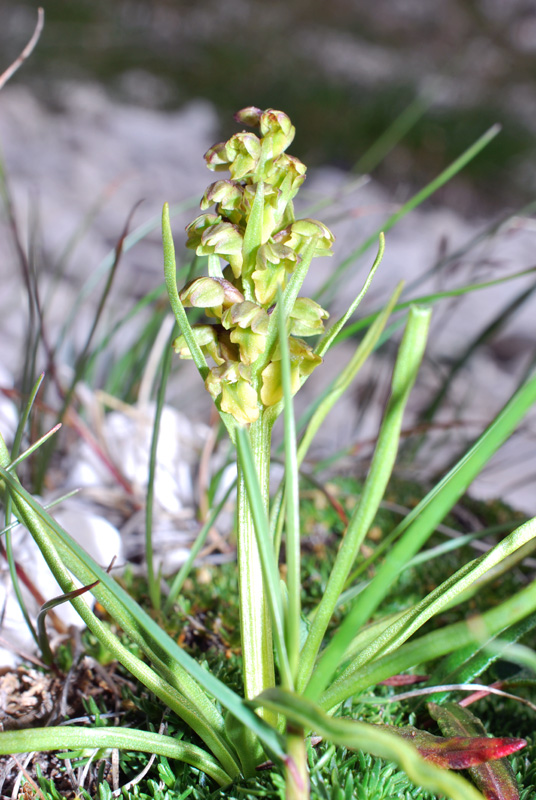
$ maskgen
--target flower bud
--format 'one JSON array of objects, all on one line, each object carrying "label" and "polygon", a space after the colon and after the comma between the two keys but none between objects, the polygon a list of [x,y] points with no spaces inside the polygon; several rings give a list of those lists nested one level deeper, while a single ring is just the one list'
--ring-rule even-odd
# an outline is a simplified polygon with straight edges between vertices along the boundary
[{"label": "flower bud", "polygon": [[270,241],[260,247],[257,253],[256,268],[251,275],[255,286],[255,296],[259,303],[264,306],[270,305],[276,297],[278,286],[284,289],[288,274],[292,272],[295,267],[299,257],[291,248]]},{"label": "flower bud", "polygon": [[229,160],[226,149],[227,143],[223,142],[217,144],[212,147],[205,153],[204,157],[208,168],[214,171],[220,171],[227,170],[229,166]]},{"label": "flower bud", "polygon": [[252,332],[266,334],[268,330],[269,318],[267,312],[257,304],[250,301],[243,301],[230,306],[222,318],[222,325],[227,329],[238,326],[242,329],[251,328]]},{"label": "flower bud", "polygon": [[232,343],[239,346],[240,360],[244,365],[250,365],[254,363],[264,351],[266,347],[266,334],[255,333],[250,329],[234,328],[230,334],[230,339]]},{"label": "flower bud", "polygon": [[231,283],[223,278],[201,277],[194,280],[187,284],[180,293],[181,302],[186,306],[191,306],[201,308],[227,307],[235,303],[239,303],[243,301],[243,294]]},{"label": "flower bud", "polygon": [[294,222],[273,236],[274,241],[284,244],[299,253],[303,251],[307,246],[312,238],[316,237],[316,246],[313,256],[332,255],[331,248],[335,238],[331,231],[321,222],[311,219],[302,219]]},{"label": "flower bud", "polygon": [[294,197],[305,180],[306,166],[298,159],[285,153],[283,153],[276,159],[267,163],[263,176],[265,181],[275,187],[280,189],[282,199],[286,205]]},{"label": "flower bud", "polygon": [[238,226],[229,222],[221,222],[205,227],[201,236],[200,243],[196,249],[197,255],[207,255],[214,254],[226,257],[232,268],[234,277],[238,278],[241,273],[243,258],[242,254],[243,238],[242,232]]},{"label": "flower bud", "polygon": [[228,160],[228,168],[231,174],[232,180],[241,180],[252,174],[255,170],[259,161],[261,153],[261,143],[259,139],[255,134],[245,132],[233,135],[226,144],[225,152]]},{"label": "flower bud", "polygon": [[240,110],[234,115],[234,119],[239,123],[247,125],[251,127],[256,127],[260,125],[261,117],[263,113],[261,109],[251,106]]},{"label": "flower bud", "polygon": [[186,228],[187,236],[188,236],[186,246],[192,249],[196,249],[201,244],[202,234],[209,228],[221,222],[221,216],[214,214],[202,214],[195,218]]},{"label": "flower bud", "polygon": [[[210,325],[197,325],[192,327],[193,334],[204,355],[209,355],[217,365],[223,364],[225,359],[222,357],[222,353],[216,332],[215,327]],[[173,347],[176,353],[183,359],[191,359],[192,357],[189,348],[183,335],[181,333],[173,342]]]}]

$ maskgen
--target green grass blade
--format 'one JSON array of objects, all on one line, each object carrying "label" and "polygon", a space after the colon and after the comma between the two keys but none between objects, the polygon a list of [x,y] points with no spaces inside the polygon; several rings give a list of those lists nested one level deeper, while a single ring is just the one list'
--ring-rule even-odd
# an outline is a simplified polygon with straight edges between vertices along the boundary
[{"label": "green grass blade", "polygon": [[483,796],[472,786],[460,776],[448,770],[441,769],[426,761],[419,755],[413,746],[399,737],[377,726],[348,719],[333,718],[327,715],[309,700],[281,689],[273,689],[265,692],[255,700],[255,705],[266,707],[275,712],[285,715],[290,722],[303,728],[314,732],[323,738],[345,748],[367,752],[373,755],[393,761],[401,767],[416,786],[455,800],[484,800]]},{"label": "green grass blade", "polygon": [[498,606],[475,617],[469,622],[458,622],[435,631],[406,643],[393,652],[356,669],[350,664],[332,684],[326,689],[320,700],[320,705],[326,710],[332,709],[349,697],[366,689],[393,675],[461,649],[470,645],[481,645],[490,638],[532,614],[536,611],[536,580],[509,598]]},{"label": "green grass blade", "polygon": [[28,750],[41,752],[65,749],[76,751],[99,748],[114,748],[140,752],[153,753],[182,761],[207,774],[221,786],[225,786],[233,781],[214,758],[197,746],[183,742],[174,737],[134,729],[113,727],[87,728],[76,726],[60,726],[0,732],[0,754],[4,755],[28,752]]},{"label": "green grass blade", "polygon": [[37,440],[22,453],[12,460],[7,469],[10,471],[14,470],[18,466],[27,458],[35,452],[52,437],[55,435],[62,426],[61,423],[57,423],[55,426]]},{"label": "green grass blade", "polygon": [[[318,431],[329,413],[338,400],[348,389],[369,356],[377,346],[388,318],[399,295],[402,285],[401,283],[389,302],[379,315],[375,318],[356,350],[350,361],[342,371],[312,404],[305,412],[300,423],[305,419],[310,418],[307,426],[298,446],[296,470],[300,467]],[[278,490],[272,504],[271,519],[271,525],[275,547],[275,553],[279,552],[283,523],[283,516],[282,511],[283,505],[284,489],[282,485]]]},{"label": "green grass blade", "polygon": [[[73,303],[73,308],[66,320],[55,343],[55,352],[58,352],[75,320],[77,315],[77,311],[85,302],[97,286],[102,278],[112,269],[116,256],[114,247],[103,259],[96,269],[92,270],[80,290]],[[123,253],[126,253],[151,233],[161,227],[161,214],[157,214],[139,226],[126,236],[123,243]],[[170,216],[174,216],[186,210],[194,208],[198,205],[198,199],[190,199],[170,207]]]},{"label": "green grass blade", "polygon": [[298,448],[298,465],[301,465],[316,434],[322,425],[327,415],[339,399],[348,389],[367,359],[375,349],[389,317],[403,288],[401,283],[395,291],[386,306],[374,321],[360,343],[351,359],[347,365],[322,395],[311,417]]},{"label": "green grass blade", "polygon": [[444,377],[441,385],[420,416],[420,421],[428,421],[432,420],[445,399],[455,377],[468,362],[474,353],[493,336],[497,334],[510,321],[512,317],[533,294],[536,289],[536,283],[513,298],[495,318],[467,344],[460,356],[456,358],[449,368],[447,373]]},{"label": "green grass blade", "polygon": [[223,718],[219,724],[214,704],[205,696],[199,695],[199,687],[216,699],[247,727],[251,729],[275,756],[283,759],[284,755],[278,734],[248,709],[240,698],[222,682],[204,669],[158,626],[156,622],[102,569],[91,558],[41,507],[4,468],[0,467],[0,474],[15,502],[15,511],[35,538],[46,546],[49,536],[53,534],[55,547],[66,566],[83,584],[99,579],[99,583],[91,592],[128,634],[159,662],[167,666],[171,677],[178,670],[192,678],[193,682],[184,691],[212,718],[215,729],[224,729]]},{"label": "green grass blade", "polygon": [[428,97],[417,96],[412,101],[374,141],[372,145],[363,153],[352,169],[355,173],[368,173],[375,169],[408,132],[413,128],[426,112],[432,101],[431,93]]},{"label": "green grass blade", "polygon": [[164,256],[164,270],[166,286],[171,307],[181,333],[185,338],[193,360],[203,380],[207,377],[209,370],[205,357],[193,333],[182,303],[179,296],[176,279],[176,265],[175,250],[170,222],[169,206],[166,202],[163,208],[162,217],[162,232]]},{"label": "green grass blade", "polygon": [[393,373],[391,393],[382,424],[370,469],[366,479],[360,501],[350,520],[339,550],[322,599],[318,607],[301,653],[298,689],[314,699],[319,695],[336,669],[355,632],[355,627],[349,631],[343,622],[342,635],[336,634],[313,672],[314,664],[330,620],[358,552],[359,548],[373,521],[383,497],[396,458],[404,410],[419,369],[424,351],[430,319],[430,310],[415,307],[410,310],[407,326],[401,344]]},{"label": "green grass blade", "polygon": [[421,548],[440,522],[459,499],[492,456],[510,435],[536,400],[536,376],[516,392],[471,449],[406,517],[393,532],[393,537],[398,539],[377,571],[373,580],[360,596],[358,601],[343,623],[338,635],[347,635],[356,631],[369,619],[389,590],[400,571]]},{"label": "green grass blade", "polygon": [[[501,633],[500,639],[491,639],[478,645],[470,645],[455,652],[441,661],[439,665],[431,674],[427,684],[429,686],[449,684],[458,684],[471,683],[485,671],[493,663],[502,656],[505,648],[519,640],[523,636],[536,627],[536,614],[532,614]],[[449,692],[439,692],[430,696],[429,700],[440,704],[448,696]],[[498,646],[492,650],[489,646],[492,642]]]},{"label": "green grass blade", "polygon": [[367,251],[374,243],[382,231],[386,232],[395,226],[406,214],[415,209],[451,179],[472,160],[500,133],[500,125],[495,124],[487,131],[438,176],[418,192],[397,211],[386,220],[377,231],[370,236],[339,265],[322,287],[316,299],[324,295],[333,285],[338,283],[341,275],[348,269],[353,262]]},{"label": "green grass blade", "polygon": [[[531,268],[495,279],[474,284],[468,284],[448,290],[440,291],[412,298],[397,304],[393,310],[395,312],[403,310],[414,304],[432,305],[444,299],[461,296],[496,286],[534,274],[536,270],[536,266]],[[361,330],[366,329],[382,310],[378,310],[345,327],[338,335],[336,341],[340,342],[360,332]]]},{"label": "green grass blade", "polygon": [[[286,555],[288,600],[285,631],[290,670],[292,681],[288,688],[293,688],[297,674],[299,655],[301,618],[301,556],[298,461],[296,438],[296,429],[291,384],[291,368],[287,328],[282,308],[282,304],[278,301],[279,345],[281,356],[281,369],[283,389],[284,419],[285,482],[286,516]],[[282,299],[279,291],[278,300]]]},{"label": "green grass blade", "polygon": [[375,274],[382,261],[385,249],[385,237],[382,231],[379,235],[379,241],[378,252],[364,284],[360,292],[351,304],[343,316],[330,328],[320,340],[315,349],[316,354],[322,356],[328,351],[344,326],[355,312],[366,294],[371,284]]},{"label": "green grass blade", "polygon": [[417,605],[410,609],[377,637],[375,641],[367,647],[353,660],[354,669],[392,651],[404,642],[432,617],[447,607],[451,607],[464,591],[504,559],[536,537],[536,517],[523,524],[485,554],[465,565],[435,589]]},{"label": "green grass blade", "polygon": [[[39,637],[27,608],[20,584],[13,550],[12,535],[12,507],[11,498],[7,496],[5,504],[5,521],[6,525],[5,546],[5,553],[9,567],[11,583],[21,612],[28,628],[35,641],[39,646]],[[18,422],[11,454],[11,463],[8,468],[13,469],[20,460],[31,453],[28,452],[19,458],[19,454],[23,435],[36,397],[44,378],[44,373],[41,373],[30,394]],[[56,427],[49,435],[57,429]]]}]

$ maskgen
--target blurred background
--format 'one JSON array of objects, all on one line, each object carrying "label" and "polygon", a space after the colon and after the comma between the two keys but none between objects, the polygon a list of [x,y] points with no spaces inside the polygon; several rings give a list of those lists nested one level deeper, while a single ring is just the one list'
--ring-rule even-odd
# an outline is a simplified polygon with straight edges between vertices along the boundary
[{"label": "blurred background", "polygon": [[[428,181],[494,122],[503,124],[503,134],[434,200],[466,213],[487,212],[532,198],[536,180],[534,135],[536,123],[536,5],[534,0],[444,0],[440,4],[421,0],[271,0],[79,0],[44,0],[47,23],[37,51],[25,68],[23,82],[31,82],[52,109],[62,110],[54,86],[57,81],[98,81],[118,100],[152,108],[175,110],[197,97],[209,100],[216,107],[222,137],[234,132],[231,113],[246,105],[284,108],[298,129],[295,149],[308,165],[331,164],[351,170],[405,108],[407,124],[424,111],[422,118],[375,170],[375,176],[400,195]],[[29,0],[1,0],[0,46],[4,64],[16,56],[35,20],[36,3]]]}]

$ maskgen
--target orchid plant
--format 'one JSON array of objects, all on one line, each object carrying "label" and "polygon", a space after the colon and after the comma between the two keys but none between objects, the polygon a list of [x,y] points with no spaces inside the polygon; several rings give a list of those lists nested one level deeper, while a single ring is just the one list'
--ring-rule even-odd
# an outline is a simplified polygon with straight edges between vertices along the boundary
[{"label": "orchid plant", "polygon": [[[424,353],[431,309],[416,304],[409,308],[392,377],[391,392],[362,494],[349,520],[322,598],[312,614],[302,614],[298,471],[317,430],[378,343],[402,290],[398,286],[386,307],[375,316],[348,363],[316,404],[298,443],[292,398],[325,356],[358,307],[382,258],[384,241],[362,290],[341,318],[326,331],[327,310],[300,293],[313,258],[330,255],[334,237],[322,221],[295,218],[293,201],[305,178],[306,166],[286,152],[294,137],[294,128],[284,112],[250,107],[237,113],[238,124],[260,130],[239,132],[204,156],[210,170],[231,174],[210,184],[201,201],[202,213],[187,227],[188,245],[206,262],[208,274],[196,277],[179,291],[168,207],[163,212],[165,277],[170,301],[180,332],[173,345],[180,357],[193,359],[237,451],[237,556],[244,692],[241,697],[187,654],[52,518],[19,483],[14,470],[20,461],[0,439],[0,486],[10,524],[12,512],[30,530],[62,589],[96,637],[116,659],[196,733],[202,746],[168,736],[130,728],[69,726],[0,733],[0,753],[59,748],[118,747],[157,753],[188,762],[223,787],[252,775],[267,758],[284,769],[287,797],[306,799],[309,793],[306,741],[311,732],[342,745],[397,761],[418,786],[457,800],[482,800],[498,782],[507,797],[515,797],[515,782],[502,758],[525,744],[521,739],[490,739],[462,707],[437,696],[429,711],[445,733],[443,738],[415,729],[373,725],[338,715],[350,697],[356,710],[376,684],[417,666],[463,650],[464,658],[450,670],[459,685],[476,677],[484,667],[476,655],[492,651],[496,657],[536,622],[536,582],[468,623],[460,621],[418,636],[421,626],[444,609],[465,601],[498,571],[519,561],[535,543],[536,519],[524,524],[485,554],[468,563],[416,604],[391,617],[381,616],[381,602],[393,584],[492,455],[517,426],[536,399],[536,377],[526,381],[461,460],[389,536],[390,547],[370,581],[351,587],[351,576],[387,486],[395,462],[404,411]],[[284,417],[285,479],[270,500],[271,428],[280,414]],[[143,654],[140,658],[93,612],[73,584],[73,576],[83,583]],[[347,611],[334,636],[327,632],[343,593]],[[184,307],[203,310],[206,320],[191,326]],[[476,787],[450,769],[470,768]],[[215,507],[199,536],[205,536],[220,510]]]}]

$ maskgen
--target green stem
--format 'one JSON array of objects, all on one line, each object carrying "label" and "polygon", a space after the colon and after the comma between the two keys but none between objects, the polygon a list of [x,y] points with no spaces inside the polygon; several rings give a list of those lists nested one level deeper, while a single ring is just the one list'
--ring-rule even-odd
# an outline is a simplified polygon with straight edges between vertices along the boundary
[{"label": "green stem", "polygon": [[[238,561],[243,663],[244,689],[246,699],[252,699],[266,689],[275,685],[271,622],[262,573],[260,556],[256,540],[253,517],[246,490],[244,474],[239,465],[237,491],[238,531]],[[255,465],[264,502],[267,510],[269,498],[269,474],[271,429],[262,411],[259,419],[250,426],[250,436]]]},{"label": "green stem", "polygon": [[310,785],[304,729],[289,725],[286,743],[288,759],[285,765],[285,772],[286,800],[308,800],[310,796]]}]

